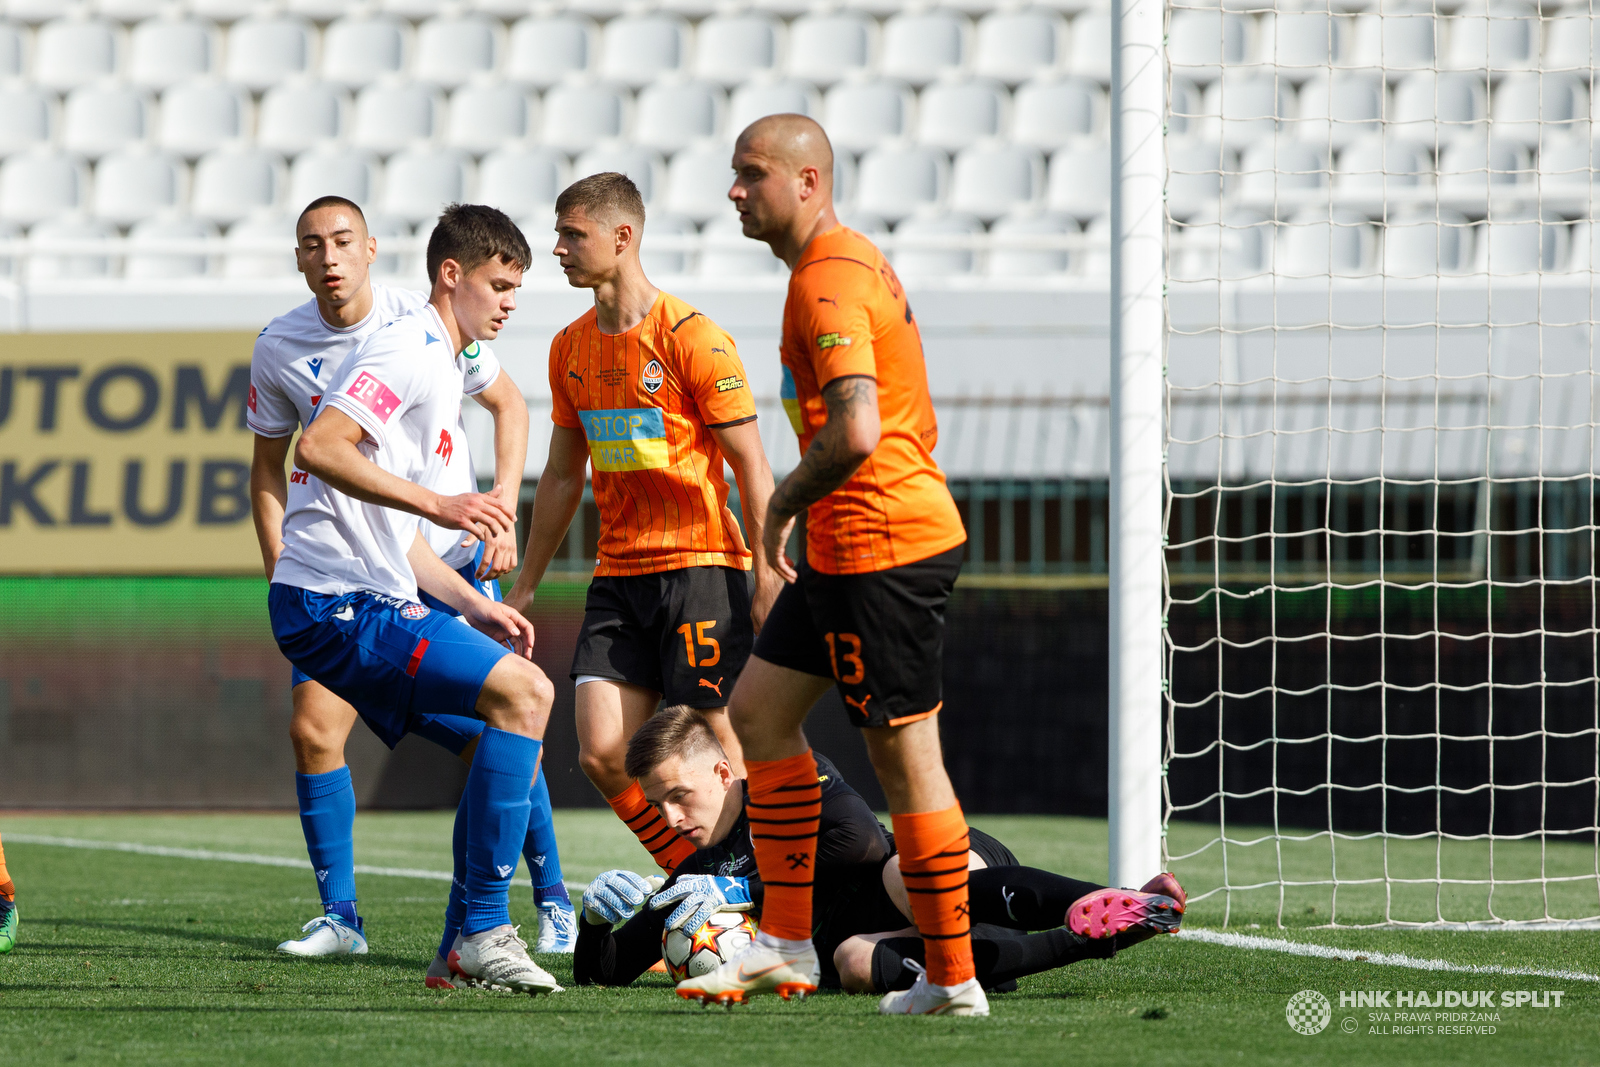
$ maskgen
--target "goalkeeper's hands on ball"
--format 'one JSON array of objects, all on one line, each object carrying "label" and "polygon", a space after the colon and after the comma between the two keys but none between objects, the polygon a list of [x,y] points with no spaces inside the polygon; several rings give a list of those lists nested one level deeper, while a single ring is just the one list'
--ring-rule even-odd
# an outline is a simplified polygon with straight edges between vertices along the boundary
[{"label": "goalkeeper's hands on ball", "polygon": [[593,925],[610,925],[629,919],[664,882],[660,876],[646,877],[630,871],[617,869],[602,873],[593,880],[582,896],[581,905],[585,921]]},{"label": "goalkeeper's hands on ball", "polygon": [[753,903],[747,879],[704,875],[687,875],[680,878],[670,887],[655,893],[649,900],[651,910],[661,910],[676,903],[677,907],[667,918],[666,929],[681,929],[691,935],[707,922],[713,913],[750,911]]}]

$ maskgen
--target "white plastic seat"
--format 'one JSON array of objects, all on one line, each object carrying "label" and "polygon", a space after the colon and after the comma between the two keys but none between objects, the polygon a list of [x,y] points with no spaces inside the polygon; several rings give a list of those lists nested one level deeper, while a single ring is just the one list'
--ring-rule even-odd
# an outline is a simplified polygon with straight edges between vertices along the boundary
[{"label": "white plastic seat", "polygon": [[1600,58],[1600,23],[1587,2],[1573,4],[1564,11],[1557,11],[1554,17],[1546,21],[1541,67],[1545,70],[1571,70],[1586,74],[1595,61]]},{"label": "white plastic seat", "polygon": [[469,178],[467,164],[457,152],[447,149],[418,148],[401,151],[390,159],[386,168],[381,210],[415,224],[434,218],[447,204],[465,201]]},{"label": "white plastic seat", "polygon": [[1455,274],[1467,269],[1471,261],[1471,228],[1466,217],[1458,212],[1419,206],[1396,213],[1384,227],[1382,264],[1384,275],[1399,280],[1430,277],[1441,274]]},{"label": "white plastic seat", "polygon": [[1085,221],[1109,211],[1111,187],[1111,158],[1109,145],[1105,142],[1079,141],[1057,151],[1051,158],[1048,182],[1048,205],[1050,210]]},{"label": "white plastic seat", "polygon": [[253,213],[272,208],[278,202],[285,184],[285,168],[280,157],[266,150],[237,146],[217,150],[200,159],[196,165],[190,209],[195,216],[224,224],[232,223]]},{"label": "white plastic seat", "polygon": [[[172,10],[172,5],[166,0],[95,0],[94,9],[100,16],[126,25],[140,22],[147,19],[156,17]],[[15,2],[11,5],[14,9],[25,4]]]},{"label": "white plastic seat", "polygon": [[1496,216],[1474,226],[1474,268],[1497,278],[1526,274],[1561,272],[1567,269],[1570,235],[1569,228],[1558,216],[1548,213],[1541,215],[1532,210],[1508,216]]},{"label": "white plastic seat", "polygon": [[1096,83],[1086,78],[1071,77],[1058,80],[1045,80],[1030,82],[1018,88],[1013,97],[1011,138],[1018,142],[1046,149],[1061,147],[1074,138],[1094,135],[1099,131],[1107,111],[1106,95]]},{"label": "white plastic seat", "polygon": [[821,86],[831,85],[852,72],[865,70],[872,63],[878,28],[872,20],[852,11],[839,13],[803,15],[790,24],[787,69],[790,76]]},{"label": "white plastic seat", "polygon": [[1444,28],[1435,16],[1433,4],[1424,0],[1376,0],[1373,9],[1356,17],[1351,60],[1362,66],[1381,67],[1387,71],[1426,70],[1434,68],[1439,57]]},{"label": "white plastic seat", "polygon": [[10,0],[6,5],[7,16],[20,22],[34,24],[42,23],[69,15],[79,6],[69,0]]},{"label": "white plastic seat", "polygon": [[1388,129],[1391,135],[1406,138],[1429,147],[1461,137],[1480,134],[1487,110],[1487,95],[1483,75],[1474,73],[1420,71],[1406,76],[1395,88]]},{"label": "white plastic seat", "polygon": [[1503,71],[1529,68],[1537,64],[1541,23],[1534,5],[1511,0],[1469,0],[1449,18],[1449,45],[1445,65],[1454,69]]},{"label": "white plastic seat", "polygon": [[161,242],[200,241],[217,238],[219,234],[215,226],[203,220],[169,213],[141,220],[129,232],[130,250],[125,259],[123,275],[130,280],[154,280],[202,277],[210,272],[211,258],[203,252],[181,252],[159,249]]},{"label": "white plastic seat", "polygon": [[607,142],[591,148],[578,157],[571,173],[574,180],[603,172],[619,172],[633,180],[646,204],[653,202],[656,192],[665,186],[665,164],[659,155],[640,146],[621,142]]},{"label": "white plastic seat", "polygon": [[884,23],[881,68],[887,76],[898,78],[918,87],[926,85],[944,72],[961,67],[965,59],[971,27],[966,18],[947,10],[932,10],[920,13],[903,13],[892,16]]},{"label": "white plastic seat", "polygon": [[328,144],[303,153],[294,160],[290,168],[287,202],[291,207],[301,207],[322,195],[339,195],[362,205],[371,205],[380,183],[381,167],[371,154],[346,149]]},{"label": "white plastic seat", "polygon": [[1035,277],[1069,272],[1072,257],[1065,248],[1029,247],[1019,244],[1013,247],[1005,247],[1006,239],[1048,238],[1077,234],[1082,229],[1076,220],[1059,214],[1021,213],[1006,216],[993,223],[989,231],[996,246],[988,253],[987,274],[1001,277]]},{"label": "white plastic seat", "polygon": [[56,96],[36,86],[21,82],[0,83],[0,157],[8,156],[49,142],[58,123]]},{"label": "white plastic seat", "polygon": [[1336,188],[1344,192],[1369,192],[1382,196],[1389,192],[1415,188],[1432,180],[1431,158],[1427,152],[1412,142],[1384,138],[1380,135],[1373,135],[1350,144],[1340,152],[1334,182]]},{"label": "white plastic seat", "polygon": [[1562,187],[1585,190],[1596,181],[1596,172],[1600,165],[1600,142],[1585,137],[1567,139],[1544,146],[1539,157],[1540,182],[1543,187]]},{"label": "white plastic seat", "polygon": [[379,5],[383,11],[409,21],[416,22],[434,16],[450,5],[451,0],[379,0]]},{"label": "white plastic seat", "polygon": [[1366,70],[1340,70],[1315,74],[1300,89],[1296,136],[1312,143],[1328,143],[1337,148],[1379,131],[1384,105],[1384,84],[1381,72]]},{"label": "white plastic seat", "polygon": [[710,17],[701,22],[696,33],[696,58],[693,71],[697,77],[731,88],[757,75],[772,71],[776,64],[782,27],[776,20],[760,14],[742,14]]},{"label": "white plastic seat", "polygon": [[600,68],[601,76],[636,88],[642,87],[660,76],[683,68],[688,57],[690,27],[682,19],[656,14],[618,17],[607,23],[603,35]]},{"label": "white plastic seat", "polygon": [[385,154],[399,150],[414,141],[431,138],[444,111],[444,98],[437,90],[423,83],[385,80],[362,90],[356,97],[351,135],[353,144]]},{"label": "white plastic seat", "polygon": [[1203,118],[1199,131],[1201,136],[1220,140],[1231,147],[1238,148],[1275,136],[1290,113],[1292,103],[1289,86],[1269,72],[1248,69],[1229,70],[1205,90],[1202,105]]},{"label": "white plastic seat", "polygon": [[[973,271],[976,256],[973,248],[957,245],[943,246],[939,241],[979,235],[984,232],[982,224],[973,216],[961,214],[910,217],[897,225],[894,232],[896,244],[890,257],[897,274],[907,277],[931,277],[966,274]],[[919,246],[917,242],[919,238],[928,240],[928,244]]]},{"label": "white plastic seat", "polygon": [[621,136],[628,116],[629,102],[624,91],[616,87],[602,84],[572,84],[556,86],[547,92],[544,100],[542,138],[547,144],[568,152],[582,151],[603,140]]},{"label": "white plastic seat", "polygon": [[854,156],[848,152],[834,152],[834,198],[836,203],[847,204],[853,203],[857,190],[858,169]]},{"label": "white plastic seat", "polygon": [[[1193,137],[1173,138],[1167,147],[1168,167],[1167,189],[1168,211],[1176,217],[1185,218],[1217,210],[1225,193],[1230,192],[1237,179],[1239,167],[1238,153],[1218,142]],[[1107,199],[1109,195],[1109,154],[1106,155],[1106,165]]]},{"label": "white plastic seat", "polygon": [[1043,158],[1036,150],[998,142],[992,142],[964,149],[955,157],[951,171],[949,204],[952,210],[973,215],[986,222],[1042,199],[1045,186],[1045,167]]},{"label": "white plastic seat", "polygon": [[566,77],[585,72],[594,61],[598,31],[592,21],[569,14],[546,16],[532,16],[516,21],[510,32],[507,53],[506,75],[509,79],[541,88],[552,86]]},{"label": "white plastic seat", "polygon": [[[373,275],[394,279],[410,276],[413,281],[422,277],[425,269],[424,257],[411,250],[412,227],[403,219],[379,212],[367,213],[367,224],[369,235],[377,239],[377,254],[372,266]],[[432,223],[427,227],[431,234]]]},{"label": "white plastic seat", "polygon": [[222,23],[228,23],[245,17],[259,9],[260,4],[251,0],[189,0],[189,8],[196,16]]},{"label": "white plastic seat", "polygon": [[1249,43],[1250,21],[1246,16],[1217,7],[1208,9],[1185,8],[1173,11],[1170,21],[1168,55],[1174,74],[1188,77],[1199,82],[1208,82],[1220,76],[1223,66],[1234,66],[1245,62]]},{"label": "white plastic seat", "polygon": [[286,7],[290,13],[319,22],[333,22],[350,15],[354,9],[364,6],[364,0],[287,0]]},{"label": "white plastic seat", "polygon": [[477,200],[499,208],[515,218],[550,212],[561,190],[568,184],[569,165],[566,157],[548,147],[512,145],[498,149],[483,157],[478,168]]},{"label": "white plastic seat", "polygon": [[96,166],[90,212],[96,217],[123,226],[180,205],[187,191],[187,167],[172,157],[140,146],[106,155]]},{"label": "white plastic seat", "polygon": [[877,215],[892,223],[905,218],[920,209],[939,204],[944,198],[948,181],[948,163],[943,152],[927,146],[892,143],[872,149],[864,155],[859,166],[855,204],[858,210]]},{"label": "white plastic seat", "polygon": [[88,193],[90,171],[80,158],[48,150],[43,149],[11,156],[0,165],[0,218],[10,219],[25,225],[83,207]]},{"label": "white plastic seat", "polygon": [[248,17],[234,24],[228,32],[226,74],[228,79],[258,91],[264,90],[294,75],[304,73],[311,67],[315,42],[314,29],[302,19],[284,16]]},{"label": "white plastic seat", "polygon": [[1197,84],[1185,78],[1175,77],[1169,80],[1167,120],[1170,136],[1196,136],[1205,121],[1204,108],[1204,94]]},{"label": "white plastic seat", "polygon": [[774,257],[768,245],[745,237],[738,218],[730,213],[720,215],[705,224],[701,231],[703,241],[698,272],[702,277],[737,278],[775,274],[783,267],[782,262]]},{"label": "white plastic seat", "polygon": [[1568,270],[1573,271],[1591,271],[1600,270],[1600,225],[1591,220],[1581,220],[1574,225],[1569,244]]},{"label": "white plastic seat", "polygon": [[62,143],[67,150],[94,158],[146,137],[153,104],[145,93],[110,82],[79,87],[68,94],[63,106]]},{"label": "white plastic seat", "polygon": [[406,64],[410,34],[409,26],[392,16],[378,15],[343,17],[330,24],[324,32],[321,67],[322,77],[333,83],[358,88],[385,76],[401,72]]},{"label": "white plastic seat", "polygon": [[295,218],[290,216],[266,215],[250,217],[229,227],[225,239],[224,276],[230,278],[265,278],[291,276],[297,273],[295,254],[296,243]]},{"label": "white plastic seat", "polygon": [[1265,13],[1260,24],[1261,58],[1278,69],[1280,76],[1297,82],[1317,72],[1324,71],[1342,55],[1349,20],[1334,17],[1325,9],[1313,8],[1309,10],[1287,10]]},{"label": "white plastic seat", "polygon": [[[736,213],[727,195],[733,179],[731,145],[712,141],[698,144],[677,153],[668,164],[664,200],[665,209],[699,223]],[[836,188],[835,201],[841,199]]]},{"label": "white plastic seat", "polygon": [[[113,273],[113,257],[84,251],[61,253],[36,252],[29,259],[27,272],[29,280],[76,279],[107,276]],[[47,219],[32,227],[30,236],[37,247],[47,248],[62,243],[88,241],[107,241],[117,236],[116,229],[106,222],[75,216]]]},{"label": "white plastic seat", "polygon": [[1494,192],[1511,192],[1516,185],[1533,180],[1532,166],[1527,148],[1519,144],[1491,137],[1479,136],[1452,141],[1440,154],[1438,169],[1440,194],[1477,201]]},{"label": "white plastic seat", "polygon": [[534,123],[535,103],[522,87],[502,82],[479,82],[456,89],[449,99],[444,141],[449,145],[476,153],[487,152],[506,142],[519,140],[527,135]]},{"label": "white plastic seat", "polygon": [[323,82],[296,80],[276,87],[263,94],[258,117],[256,141],[262,146],[288,154],[298,153],[319,143],[342,135],[351,106],[349,98],[339,87]]},{"label": "white plastic seat", "polygon": [[1109,85],[1111,74],[1111,19],[1108,9],[1092,8],[1075,17],[1072,23],[1068,67],[1071,73],[1094,80],[1103,85]]},{"label": "white plastic seat", "polygon": [[41,26],[35,36],[33,51],[33,79],[44,86],[59,90],[71,89],[114,74],[123,48],[123,36],[120,28],[109,22],[93,19],[63,18]]},{"label": "white plastic seat", "polygon": [[26,28],[9,22],[0,21],[0,79],[14,78],[22,74],[29,51],[30,37]]},{"label": "white plastic seat", "polygon": [[700,139],[717,135],[727,104],[720,88],[707,82],[686,81],[670,78],[655,83],[645,88],[637,97],[634,139],[641,144],[669,153]]},{"label": "white plastic seat", "polygon": [[243,88],[207,78],[203,78],[170,87],[163,93],[158,114],[156,141],[164,149],[192,159],[225,143],[245,136],[250,128],[251,97]]},{"label": "white plastic seat", "polygon": [[447,15],[429,19],[418,28],[414,77],[449,88],[463,85],[475,76],[494,72],[498,66],[504,33],[499,23],[481,15],[468,14],[457,16]]},{"label": "white plastic seat", "polygon": [[872,239],[890,234],[890,228],[882,219],[874,215],[850,211],[840,212],[837,216],[841,224]]},{"label": "white plastic seat", "polygon": [[973,69],[979,75],[993,78],[1012,86],[1052,70],[1064,57],[1065,23],[1058,15],[1037,9],[1009,12],[997,12],[985,16],[977,23],[973,59]]},{"label": "white plastic seat", "polygon": [[680,216],[663,213],[651,215],[647,220],[640,246],[641,264],[647,274],[653,278],[687,274],[692,259],[688,252],[680,249],[660,247],[665,243],[652,239],[663,237],[686,237],[696,233],[693,222]]},{"label": "white plastic seat", "polygon": [[997,82],[985,78],[931,84],[922,91],[918,109],[917,140],[952,151],[975,143],[980,139],[997,136],[1001,133],[1009,99],[1006,89]]},{"label": "white plastic seat", "polygon": [[1281,207],[1280,199],[1291,201],[1294,196],[1312,190],[1324,188],[1328,185],[1331,167],[1326,146],[1281,140],[1253,145],[1243,152],[1240,164],[1239,192],[1241,196],[1263,204],[1276,203]]},{"label": "white plastic seat", "polygon": [[822,123],[834,147],[857,152],[868,150],[888,139],[904,136],[909,131],[916,98],[904,84],[888,81],[860,81],[850,80],[830,88],[824,98]]},{"label": "white plastic seat", "polygon": [[1325,205],[1306,209],[1296,214],[1278,228],[1275,270],[1284,277],[1354,277],[1372,273],[1375,266],[1377,243],[1376,231],[1360,213],[1339,209],[1329,210]]},{"label": "white plastic seat", "polygon": [[1213,203],[1207,210],[1197,213],[1192,219],[1173,228],[1169,244],[1174,278],[1183,281],[1234,280],[1258,276],[1272,269],[1273,249],[1273,224],[1261,213],[1237,207],[1221,213]]},{"label": "white plastic seat", "polygon": [[1572,72],[1522,72],[1508,75],[1494,87],[1491,99],[1491,128],[1494,136],[1534,146],[1547,139],[1558,139],[1572,132],[1587,128],[1590,112],[1588,76]]},{"label": "white plastic seat", "polygon": [[726,127],[729,134],[736,135],[753,122],[768,115],[786,113],[803,114],[814,118],[823,115],[822,99],[815,89],[799,81],[755,79],[742,85],[733,92],[729,105],[729,115]]},{"label": "white plastic seat", "polygon": [[162,89],[191,78],[209,74],[216,68],[221,37],[215,27],[197,20],[154,18],[141,23],[133,29],[130,38],[128,78],[136,84],[150,88]]}]

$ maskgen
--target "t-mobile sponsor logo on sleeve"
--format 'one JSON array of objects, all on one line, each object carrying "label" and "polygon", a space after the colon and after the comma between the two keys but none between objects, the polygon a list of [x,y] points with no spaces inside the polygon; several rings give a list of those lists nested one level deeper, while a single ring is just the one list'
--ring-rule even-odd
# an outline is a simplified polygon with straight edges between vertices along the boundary
[{"label": "t-mobile sponsor logo on sleeve", "polygon": [[362,372],[347,390],[347,394],[353,397],[376,415],[381,423],[385,423],[402,402],[401,398],[379,380],[367,372]]}]

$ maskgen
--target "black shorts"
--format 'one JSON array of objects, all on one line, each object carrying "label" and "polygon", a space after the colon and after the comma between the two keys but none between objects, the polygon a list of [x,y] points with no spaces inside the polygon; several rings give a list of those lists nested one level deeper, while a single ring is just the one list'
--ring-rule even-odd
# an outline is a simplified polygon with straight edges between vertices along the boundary
[{"label": "black shorts", "polygon": [[751,616],[751,578],[749,572],[721,566],[701,566],[634,576],[603,576],[594,578],[588,590],[583,627],[579,637],[570,676],[588,675],[630,683],[661,693],[667,703],[702,708],[725,706],[733,684],[750,654],[753,636]]},{"label": "black shorts", "polygon": [[852,575],[828,575],[803,565],[798,581],[782,590],[760,633],[754,654],[775,665],[835,680],[855,726],[899,726],[936,713],[942,704],[942,653],[945,607],[961,567],[963,545],[927,559],[882,571]]}]

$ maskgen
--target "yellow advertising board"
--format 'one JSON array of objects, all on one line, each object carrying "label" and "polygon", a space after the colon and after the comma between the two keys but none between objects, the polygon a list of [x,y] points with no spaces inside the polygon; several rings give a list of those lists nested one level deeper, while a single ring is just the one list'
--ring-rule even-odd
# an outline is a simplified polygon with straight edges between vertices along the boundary
[{"label": "yellow advertising board", "polygon": [[245,421],[253,333],[19,334],[0,336],[0,574],[236,573],[260,570],[260,561],[250,517],[248,482],[253,437]]}]

